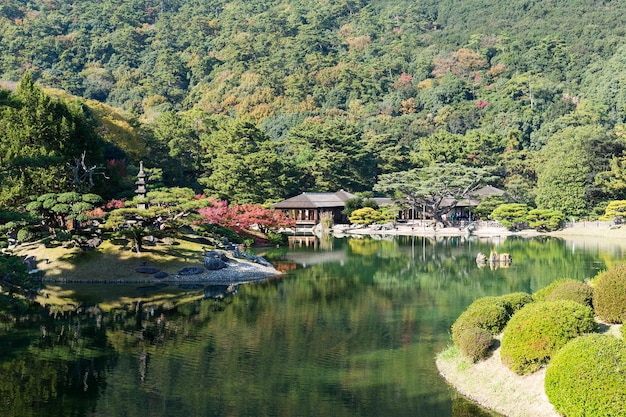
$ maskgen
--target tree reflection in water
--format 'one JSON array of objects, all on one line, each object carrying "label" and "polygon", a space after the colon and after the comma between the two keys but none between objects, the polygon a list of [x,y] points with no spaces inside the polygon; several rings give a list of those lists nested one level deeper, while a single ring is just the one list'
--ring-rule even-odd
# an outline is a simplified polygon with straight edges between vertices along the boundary
[{"label": "tree reflection in water", "polygon": [[[584,279],[592,276],[608,261],[624,256],[619,249],[610,254],[570,249],[565,242],[555,239],[485,241],[454,238],[436,240],[413,237],[338,239],[329,244],[265,250],[263,255],[286,266],[288,273],[279,279],[236,287],[190,289],[178,293],[173,299],[166,288],[138,297],[108,299],[104,290],[99,308],[82,306],[69,311],[40,308],[24,313],[2,314],[0,396],[0,416],[56,416],[235,415],[432,416],[484,416],[489,414],[456,396],[438,375],[433,358],[449,344],[449,325],[477,297],[520,291],[532,292],[561,277]],[[512,255],[511,268],[477,268],[475,254],[495,249]],[[74,288],[76,300],[80,299],[80,288]]]}]

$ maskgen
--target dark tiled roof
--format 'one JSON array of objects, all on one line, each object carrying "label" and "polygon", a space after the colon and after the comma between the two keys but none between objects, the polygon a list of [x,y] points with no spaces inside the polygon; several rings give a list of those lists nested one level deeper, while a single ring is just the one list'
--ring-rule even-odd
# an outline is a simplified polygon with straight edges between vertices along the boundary
[{"label": "dark tiled roof", "polygon": [[472,193],[472,196],[476,196],[487,197],[493,195],[500,195],[505,193],[505,191],[489,185],[488,185],[476,190]]},{"label": "dark tiled roof", "polygon": [[[470,197],[458,201],[456,207],[473,207],[478,206],[483,199],[490,196],[495,195],[499,195],[504,194],[505,191],[489,185],[487,185],[471,193]],[[452,204],[454,200],[450,199],[451,200],[448,205]]]},{"label": "dark tiled roof", "polygon": [[304,209],[325,208],[344,207],[347,199],[356,198],[356,196],[343,190],[339,191],[334,193],[316,193],[306,192],[294,197],[282,201],[274,205],[273,207],[279,209]]}]

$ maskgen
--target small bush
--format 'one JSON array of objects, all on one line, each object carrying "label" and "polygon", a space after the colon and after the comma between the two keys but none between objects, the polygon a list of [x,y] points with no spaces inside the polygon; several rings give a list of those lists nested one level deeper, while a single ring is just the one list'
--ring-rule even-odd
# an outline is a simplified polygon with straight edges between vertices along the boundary
[{"label": "small bush", "polygon": [[547,369],[545,379],[545,391],[550,401],[558,412],[569,417],[587,416],[592,415],[596,417],[626,416],[626,344],[620,339],[607,335],[587,335],[575,339],[566,344],[562,349],[555,354]]},{"label": "small bush", "polygon": [[514,203],[510,203],[508,204],[503,204],[497,207],[491,214],[491,218],[495,220],[508,229],[513,230],[520,230],[526,227],[526,218],[528,211],[528,206],[524,204]]},{"label": "small bush", "polygon": [[17,240],[21,243],[28,242],[34,240],[35,236],[31,231],[25,228],[18,230],[17,236]]},{"label": "small bush", "polygon": [[526,374],[534,372],[548,362],[553,353],[562,347],[571,339],[585,333],[595,331],[597,327],[592,308],[570,300],[529,303],[512,316],[503,333],[501,353],[502,362],[517,374]]},{"label": "small bush", "polygon": [[565,221],[565,218],[562,212],[556,210],[544,209],[533,209],[528,212],[526,219],[530,227],[539,231],[548,232],[560,229],[563,225]]},{"label": "small bush", "polygon": [[546,301],[569,300],[575,301],[587,306],[592,307],[593,293],[593,288],[583,282],[568,278],[564,278],[558,280],[539,290],[533,294],[533,299],[536,301]]},{"label": "small bush", "polygon": [[619,265],[601,273],[596,276],[593,281],[593,306],[597,315],[603,320],[610,323],[623,323],[626,318],[626,265]]},{"label": "small bush", "polygon": [[283,244],[287,242],[287,236],[281,233],[269,232],[267,235],[268,241],[269,243],[278,245]]},{"label": "small bush", "polygon": [[365,207],[353,211],[348,220],[353,224],[359,224],[368,225],[382,222],[385,220],[381,213],[377,210],[370,207]]},{"label": "small bush", "polygon": [[56,234],[56,240],[59,242],[66,242],[71,241],[73,237],[70,231],[58,231]]},{"label": "small bush", "polygon": [[489,331],[476,327],[465,329],[459,334],[459,349],[462,354],[473,362],[479,361],[487,356],[493,344],[494,339]]},{"label": "small bush", "polygon": [[506,324],[510,316],[507,306],[503,300],[499,297],[484,297],[474,301],[457,319],[451,328],[453,341],[456,346],[460,348],[460,339],[461,335],[466,329],[479,328],[486,330],[493,335],[500,333]]}]

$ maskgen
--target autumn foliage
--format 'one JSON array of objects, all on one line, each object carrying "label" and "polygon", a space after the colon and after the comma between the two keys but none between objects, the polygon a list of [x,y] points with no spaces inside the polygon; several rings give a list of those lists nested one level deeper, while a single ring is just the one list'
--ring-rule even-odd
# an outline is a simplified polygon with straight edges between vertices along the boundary
[{"label": "autumn foliage", "polygon": [[201,209],[197,212],[203,217],[202,223],[217,224],[231,229],[238,233],[255,228],[264,233],[277,230],[284,227],[295,227],[295,221],[286,217],[282,211],[267,209],[260,205],[256,204],[239,204],[235,203],[230,205],[226,201],[220,200],[213,200],[210,206]]}]

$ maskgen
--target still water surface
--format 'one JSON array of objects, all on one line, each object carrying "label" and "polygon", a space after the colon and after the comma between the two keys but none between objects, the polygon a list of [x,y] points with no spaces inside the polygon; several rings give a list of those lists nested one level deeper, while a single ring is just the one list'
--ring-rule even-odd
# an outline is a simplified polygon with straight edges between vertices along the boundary
[{"label": "still water surface", "polygon": [[[449,328],[458,315],[476,298],[519,291],[532,292],[563,276],[583,280],[624,259],[624,249],[611,244],[581,245],[557,239],[523,239],[467,240],[456,237],[436,240],[401,236],[391,239],[328,239],[312,241],[300,238],[288,248],[266,250],[261,252],[287,273],[279,279],[238,286],[234,294],[220,287],[182,291],[145,287],[124,289],[126,298],[121,298],[120,289],[109,286],[66,287],[75,305],[14,315],[0,315],[0,416],[337,416],[412,416],[431,417],[491,415],[456,395],[438,375],[433,358],[450,343]],[[479,268],[475,261],[476,253],[493,251],[511,253],[513,261],[509,268]]]}]

